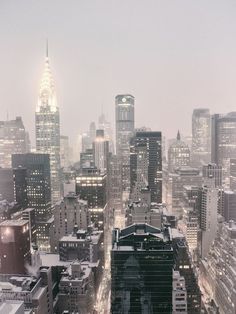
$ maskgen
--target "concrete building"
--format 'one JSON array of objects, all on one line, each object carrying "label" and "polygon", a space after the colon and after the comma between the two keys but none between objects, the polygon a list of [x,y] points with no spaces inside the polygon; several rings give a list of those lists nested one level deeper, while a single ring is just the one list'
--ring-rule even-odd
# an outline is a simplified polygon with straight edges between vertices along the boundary
[{"label": "concrete building", "polygon": [[116,154],[118,159],[121,163],[122,171],[122,184],[123,190],[130,190],[130,140],[134,133],[134,96],[127,94],[117,95],[115,99],[115,108],[116,130]]},{"label": "concrete building", "polygon": [[63,311],[69,311],[69,313],[76,313],[87,314],[92,313],[95,301],[95,297],[92,268],[90,267],[89,263],[83,262],[74,262],[68,269],[67,271],[60,280],[58,298],[58,303],[59,313],[63,313]]},{"label": "concrete building", "polygon": [[74,194],[68,194],[62,201],[57,203],[54,207],[53,213],[54,215],[53,233],[53,237],[51,240],[51,248],[53,252],[58,250],[58,245],[59,241],[63,236],[71,234],[76,226],[79,229],[87,230],[90,223],[90,219],[89,214],[87,203],[86,201],[82,200]]},{"label": "concrete building", "polygon": [[217,219],[218,197],[218,193],[217,188],[204,186],[202,189],[202,197],[200,217],[201,240],[201,256],[202,258],[206,257],[215,238],[217,229]]},{"label": "concrete building", "polygon": [[39,276],[35,277],[31,276],[7,275],[0,275],[0,290],[1,300],[4,302],[14,301],[15,302],[20,301],[24,302],[24,306],[26,310],[26,313],[43,314],[53,314],[53,299],[51,281],[52,275],[50,269],[44,266],[40,271]]}]

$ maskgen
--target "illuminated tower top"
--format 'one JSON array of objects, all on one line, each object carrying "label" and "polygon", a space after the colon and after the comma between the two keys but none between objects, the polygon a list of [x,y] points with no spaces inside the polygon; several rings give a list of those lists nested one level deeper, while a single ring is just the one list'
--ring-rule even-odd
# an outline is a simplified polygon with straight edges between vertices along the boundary
[{"label": "illuminated tower top", "polygon": [[38,104],[36,110],[38,112],[39,112],[41,107],[50,107],[51,111],[57,111],[58,109],[56,98],[55,86],[50,67],[49,63],[48,50],[48,44],[47,42],[46,49],[46,55],[44,69],[40,85],[39,94]]}]

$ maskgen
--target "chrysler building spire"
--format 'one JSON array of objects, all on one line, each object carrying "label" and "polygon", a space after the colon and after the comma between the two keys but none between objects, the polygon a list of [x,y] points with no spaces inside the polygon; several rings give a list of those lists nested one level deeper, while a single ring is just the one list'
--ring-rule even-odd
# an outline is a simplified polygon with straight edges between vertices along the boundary
[{"label": "chrysler building spire", "polygon": [[44,69],[42,77],[40,84],[39,95],[37,110],[38,111],[41,106],[44,107],[50,107],[52,111],[56,111],[57,109],[57,103],[56,99],[55,86],[50,67],[49,63],[48,50],[48,40],[46,43],[46,56],[45,60]]}]

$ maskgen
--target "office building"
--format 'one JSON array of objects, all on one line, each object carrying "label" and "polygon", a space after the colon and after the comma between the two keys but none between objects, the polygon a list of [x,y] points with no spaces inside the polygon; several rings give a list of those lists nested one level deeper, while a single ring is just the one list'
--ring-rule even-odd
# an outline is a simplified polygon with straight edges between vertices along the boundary
[{"label": "office building", "polygon": [[162,231],[146,224],[136,224],[121,230],[117,229],[113,230],[113,240],[111,254],[111,314],[126,313],[172,313],[172,272],[174,264],[173,253],[173,249],[171,243],[171,237],[167,229]]},{"label": "office building", "polygon": [[153,202],[162,203],[162,167],[161,136],[161,132],[149,132],[136,132],[135,136],[131,139],[130,156],[130,173],[131,193],[134,189],[139,190],[148,187],[151,193],[151,201]]},{"label": "office building", "polygon": [[14,120],[0,121],[0,167],[7,168],[11,168],[11,156],[12,154],[23,153],[28,153],[27,136],[28,136],[25,130],[25,128],[21,117],[16,117],[16,119]]},{"label": "office building", "polygon": [[218,191],[216,188],[212,187],[203,186],[202,191],[202,196],[200,216],[201,241],[201,256],[202,258],[206,257],[209,252],[210,247],[215,238],[217,229],[217,219],[218,197]]},{"label": "office building", "polygon": [[123,191],[129,190],[130,186],[130,140],[134,133],[134,96],[127,94],[122,95],[117,95],[115,99],[115,105],[116,111],[115,109],[116,129],[116,154],[118,159],[121,163],[122,169],[122,185]]},{"label": "office building", "polygon": [[178,132],[177,137],[175,142],[169,147],[168,152],[168,168],[169,172],[173,172],[174,170],[175,169],[184,166],[189,166],[190,164],[190,150],[187,144],[184,143],[181,139],[179,131]]},{"label": "office building", "polygon": [[0,273],[5,274],[26,274],[26,265],[31,263],[30,243],[29,226],[28,221],[22,220],[7,220],[0,223]]},{"label": "office building", "polygon": [[26,169],[27,193],[28,203],[28,207],[35,208],[36,212],[36,218],[37,222],[41,221],[46,221],[51,215],[51,197],[50,174],[50,158],[49,154],[38,154],[30,153],[28,154],[16,154],[12,156],[12,162],[13,168],[18,170],[22,168]]},{"label": "office building", "polygon": [[201,166],[202,164],[209,163],[211,158],[211,120],[210,113],[209,109],[194,109],[192,116],[192,162],[193,166]]},{"label": "office building", "polygon": [[212,150],[213,154],[212,157],[212,161],[218,165],[222,166],[223,174],[223,181],[226,186],[229,186],[230,182],[230,159],[236,158],[236,112],[232,112],[225,115],[214,115],[212,118],[213,123],[212,130]]},{"label": "office building", "polygon": [[52,204],[60,200],[61,193],[60,180],[60,123],[59,108],[57,104],[55,88],[54,82],[49,64],[48,51],[47,51],[44,70],[40,86],[38,102],[36,109],[35,117],[36,135],[36,152],[38,153],[49,154],[50,158],[50,169],[51,191],[52,189],[51,198]]},{"label": "office building", "polygon": [[82,172],[77,175],[76,180],[76,194],[81,198],[79,199],[86,200],[88,203],[88,207],[93,208],[104,208],[107,202],[107,175],[103,173],[103,174],[96,168],[86,168],[88,169],[83,169]]}]

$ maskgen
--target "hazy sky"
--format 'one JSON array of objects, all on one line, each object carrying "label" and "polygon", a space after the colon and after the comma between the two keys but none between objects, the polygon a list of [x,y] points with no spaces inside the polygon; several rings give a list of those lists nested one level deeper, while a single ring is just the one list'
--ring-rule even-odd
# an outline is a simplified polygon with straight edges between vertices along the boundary
[{"label": "hazy sky", "polygon": [[136,99],[135,108],[136,126],[147,126],[155,130],[161,130],[168,137],[175,136],[178,128],[183,132],[190,133],[192,109],[196,107],[209,107],[212,112],[224,112],[236,110],[236,0],[222,0],[69,0],[0,0],[0,120],[5,119],[8,111],[10,119],[21,114],[26,127],[31,133],[34,140],[34,113],[37,101],[39,85],[44,63],[45,49],[45,39],[49,38],[49,53],[51,65],[56,84],[57,95],[61,116],[61,133],[75,138],[78,133],[87,129],[90,121],[96,120],[102,108],[108,119],[114,123],[114,96],[119,93],[132,93]]}]

